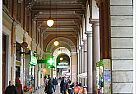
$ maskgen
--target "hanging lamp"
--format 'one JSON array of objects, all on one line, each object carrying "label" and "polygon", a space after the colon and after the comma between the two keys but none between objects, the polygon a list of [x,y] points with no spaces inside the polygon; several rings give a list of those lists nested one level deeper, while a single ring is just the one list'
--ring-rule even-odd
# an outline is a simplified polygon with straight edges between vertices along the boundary
[{"label": "hanging lamp", "polygon": [[[56,22],[56,40],[54,41],[54,45],[57,46],[59,45],[59,41],[57,41],[57,19]],[[56,7],[56,20],[57,18],[57,5]]]},{"label": "hanging lamp", "polygon": [[50,16],[48,20],[47,19],[47,24],[49,27],[53,26],[54,22],[54,21],[51,17],[51,0],[50,1]]}]

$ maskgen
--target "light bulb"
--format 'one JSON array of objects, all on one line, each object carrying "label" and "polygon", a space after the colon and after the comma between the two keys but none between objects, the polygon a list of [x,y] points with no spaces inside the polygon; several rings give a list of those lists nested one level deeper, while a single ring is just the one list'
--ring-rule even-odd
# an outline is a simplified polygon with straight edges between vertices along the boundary
[{"label": "light bulb", "polygon": [[49,27],[53,26],[54,22],[52,19],[48,19],[50,20],[47,20],[47,24]]},{"label": "light bulb", "polygon": [[60,60],[62,61],[63,59],[61,56]]},{"label": "light bulb", "polygon": [[56,40],[54,43],[55,46],[58,46],[59,44],[58,40],[57,42]]}]

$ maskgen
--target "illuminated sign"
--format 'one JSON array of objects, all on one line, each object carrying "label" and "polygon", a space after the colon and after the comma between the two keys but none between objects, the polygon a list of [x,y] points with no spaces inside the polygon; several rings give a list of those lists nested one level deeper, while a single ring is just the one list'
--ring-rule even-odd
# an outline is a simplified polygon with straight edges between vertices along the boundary
[{"label": "illuminated sign", "polygon": [[31,58],[30,64],[32,65],[36,65],[37,64],[37,60],[35,56],[32,55]]}]

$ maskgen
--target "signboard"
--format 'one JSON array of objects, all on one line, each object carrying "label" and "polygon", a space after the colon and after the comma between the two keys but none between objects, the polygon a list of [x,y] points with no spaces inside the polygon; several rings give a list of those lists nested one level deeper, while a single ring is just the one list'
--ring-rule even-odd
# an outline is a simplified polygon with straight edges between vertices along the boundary
[{"label": "signboard", "polygon": [[69,68],[69,66],[67,62],[59,62],[57,66],[57,68]]},{"label": "signboard", "polygon": [[32,65],[36,65],[37,64],[37,60],[35,56],[31,55],[31,59],[30,64]]},{"label": "signboard", "polygon": [[104,70],[104,81],[111,81],[111,71],[109,70]]},{"label": "signboard", "polygon": [[47,60],[37,60],[37,63],[47,63]]},{"label": "signboard", "polygon": [[65,66],[57,65],[57,68],[69,68],[69,66]]}]

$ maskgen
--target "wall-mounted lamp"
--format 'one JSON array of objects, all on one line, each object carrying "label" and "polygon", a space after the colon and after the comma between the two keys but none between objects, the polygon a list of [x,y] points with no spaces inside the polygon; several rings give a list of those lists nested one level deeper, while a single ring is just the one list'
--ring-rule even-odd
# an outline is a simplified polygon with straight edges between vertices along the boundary
[{"label": "wall-mounted lamp", "polygon": [[22,42],[21,45],[25,50],[26,48],[27,50],[28,46],[27,42]]}]

